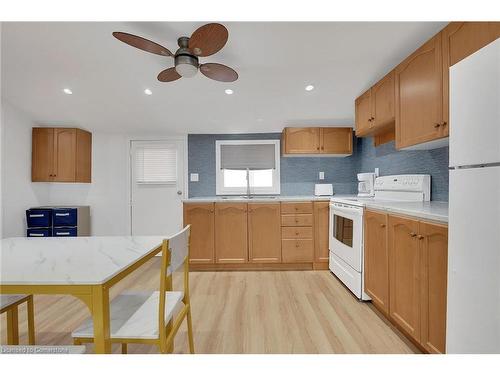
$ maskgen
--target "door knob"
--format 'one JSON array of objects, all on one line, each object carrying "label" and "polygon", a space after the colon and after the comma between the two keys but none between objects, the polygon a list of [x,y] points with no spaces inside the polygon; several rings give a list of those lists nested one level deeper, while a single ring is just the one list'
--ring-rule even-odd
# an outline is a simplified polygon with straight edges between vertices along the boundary
[{"label": "door knob", "polygon": [[180,191],[177,191],[177,195],[182,195],[182,191],[178,190]]}]

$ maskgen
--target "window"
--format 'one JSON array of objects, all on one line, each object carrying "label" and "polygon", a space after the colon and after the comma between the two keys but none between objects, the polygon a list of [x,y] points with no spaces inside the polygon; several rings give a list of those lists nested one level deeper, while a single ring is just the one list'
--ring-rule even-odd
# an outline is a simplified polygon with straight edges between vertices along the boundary
[{"label": "window", "polygon": [[216,141],[216,191],[217,195],[241,195],[247,193],[247,174],[250,187],[250,194],[280,194],[280,140],[232,140],[230,141]]},{"label": "window", "polygon": [[135,166],[136,170],[135,179],[137,184],[175,184],[177,180],[177,150],[175,145],[163,143],[150,143],[138,145],[135,152]]}]

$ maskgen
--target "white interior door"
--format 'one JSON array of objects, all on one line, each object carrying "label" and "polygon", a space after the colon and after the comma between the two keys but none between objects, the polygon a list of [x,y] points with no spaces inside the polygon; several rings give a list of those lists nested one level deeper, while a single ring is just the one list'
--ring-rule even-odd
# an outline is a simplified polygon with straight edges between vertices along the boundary
[{"label": "white interior door", "polygon": [[131,158],[130,162],[131,170],[131,235],[173,235],[182,228],[182,199],[184,195],[184,167],[185,145],[183,140],[162,141],[131,141]]}]

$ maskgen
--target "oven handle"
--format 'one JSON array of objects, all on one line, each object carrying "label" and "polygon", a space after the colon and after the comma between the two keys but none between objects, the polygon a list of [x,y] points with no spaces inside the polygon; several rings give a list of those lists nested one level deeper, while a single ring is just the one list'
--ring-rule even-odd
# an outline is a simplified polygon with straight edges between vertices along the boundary
[{"label": "oven handle", "polygon": [[355,214],[361,216],[362,214],[362,209],[353,207],[339,207],[334,205],[330,205],[330,208],[333,213],[338,212],[338,213]]}]

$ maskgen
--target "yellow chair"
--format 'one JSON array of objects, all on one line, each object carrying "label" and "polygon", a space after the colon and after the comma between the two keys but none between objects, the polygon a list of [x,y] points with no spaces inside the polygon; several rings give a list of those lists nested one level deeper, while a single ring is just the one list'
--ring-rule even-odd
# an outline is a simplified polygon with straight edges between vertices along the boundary
[{"label": "yellow chair", "polygon": [[[110,302],[110,338],[112,343],[122,343],[122,353],[127,353],[127,343],[137,343],[158,345],[161,353],[167,353],[172,351],[174,338],[183,320],[187,316],[189,347],[190,353],[194,354],[194,349],[189,291],[189,249],[190,225],[169,239],[164,240],[162,246],[162,253],[160,285],[159,292],[145,292],[127,291],[119,295]],[[90,317],[76,330],[72,334],[75,346],[93,341],[93,323]],[[172,291],[172,274],[183,266],[183,277],[184,291]],[[182,305],[179,313],[174,317],[174,311]]]},{"label": "yellow chair", "polygon": [[8,345],[19,345],[18,306],[26,301],[27,304],[28,335],[29,345],[35,345],[34,312],[33,295],[7,295],[0,295],[0,314],[7,313],[7,339]]}]

